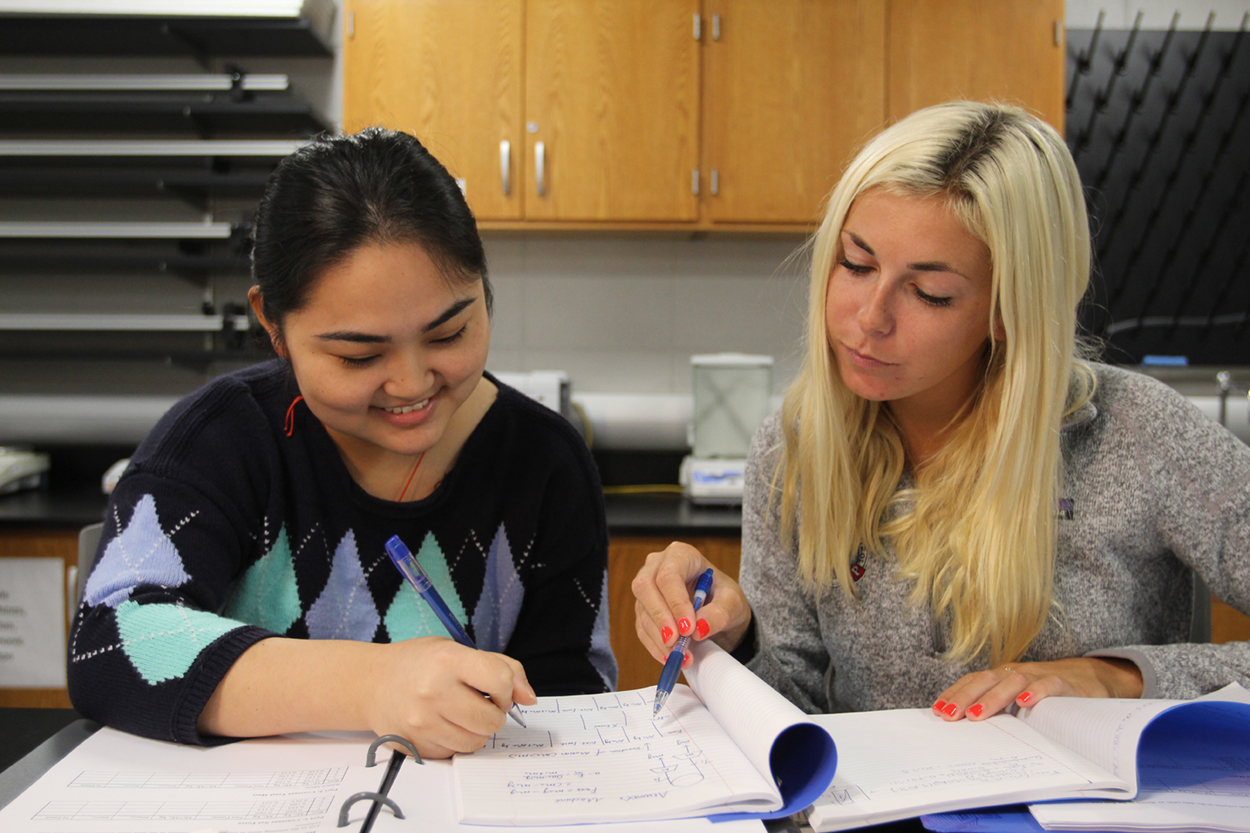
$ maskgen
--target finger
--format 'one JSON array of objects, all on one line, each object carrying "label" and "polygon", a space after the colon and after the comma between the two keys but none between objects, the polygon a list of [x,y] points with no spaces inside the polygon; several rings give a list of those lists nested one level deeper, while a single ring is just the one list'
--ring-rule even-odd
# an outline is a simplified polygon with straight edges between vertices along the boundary
[{"label": "finger", "polygon": [[[966,674],[944,691],[933,704],[932,709],[948,721],[962,719],[969,708],[979,704],[983,707],[977,711],[982,718],[989,716],[986,712],[989,706],[984,699],[1007,679],[1013,676],[1019,677],[1019,685],[1006,699],[1007,704],[1023,688],[1025,680],[1023,675],[1015,675],[1011,669],[999,668]],[[993,698],[995,702],[1002,696],[1001,691],[997,698]],[[1002,706],[989,712],[996,713]]]},{"label": "finger", "polygon": [[[662,595],[674,622],[677,634],[682,636],[692,634],[695,622],[692,595],[693,587],[698,578],[709,566],[706,560],[698,550],[686,544],[675,542],[665,550],[666,558],[658,565],[655,577],[656,586]],[[715,579],[710,594],[715,592]]]},{"label": "finger", "polygon": [[512,672],[512,691],[511,698],[513,702],[519,702],[525,705],[534,705],[537,700],[537,695],[529,681],[523,665],[517,660],[504,654],[495,654],[509,666]]},{"label": "finger", "polygon": [[1054,675],[1048,675],[1028,682],[1014,697],[1014,702],[1022,708],[1030,708],[1034,706],[1041,700],[1051,696],[1080,696],[1080,692],[1076,691],[1064,678]]},{"label": "finger", "polygon": [[1029,685],[1029,676],[1010,668],[1000,668],[984,673],[997,676],[997,682],[977,698],[975,702],[966,706],[964,713],[970,720],[984,720],[1009,708],[1013,702]]},{"label": "finger", "polygon": [[653,620],[647,612],[640,601],[636,600],[635,605],[636,611],[635,624],[638,637],[640,642],[646,649],[658,662],[663,663],[667,655],[667,651],[664,645],[660,640],[662,633],[655,630]]},{"label": "finger", "polygon": [[[668,648],[682,631],[678,625],[680,619],[685,618],[687,631],[693,626],[693,608],[690,597],[692,583],[706,567],[706,561],[696,549],[688,545],[676,542],[661,552],[648,554],[646,563],[633,580],[631,588],[646,617],[664,645]],[[647,627],[642,621],[637,621],[640,632]]]}]

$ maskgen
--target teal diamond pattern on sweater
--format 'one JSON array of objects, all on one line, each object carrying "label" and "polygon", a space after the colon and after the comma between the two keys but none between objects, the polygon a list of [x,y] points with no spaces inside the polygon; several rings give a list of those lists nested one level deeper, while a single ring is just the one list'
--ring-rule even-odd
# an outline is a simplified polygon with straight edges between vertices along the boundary
[{"label": "teal diamond pattern on sweater", "polygon": [[283,634],[297,621],[301,613],[295,570],[288,536],[284,525],[270,550],[249,568],[236,587],[224,611],[226,616]]},{"label": "teal diamond pattern on sweater", "polygon": [[[393,642],[424,636],[447,636],[448,632],[416,590],[406,580],[401,583],[384,619],[387,630]],[[466,621],[465,609],[452,581],[449,565],[432,532],[426,535],[415,557],[453,614],[463,625]]]},{"label": "teal diamond pattern on sweater", "polygon": [[203,650],[222,635],[243,626],[240,622],[230,620],[217,615],[171,604],[142,605],[133,601],[124,601],[115,611],[123,652],[145,681],[151,685],[183,676]]}]

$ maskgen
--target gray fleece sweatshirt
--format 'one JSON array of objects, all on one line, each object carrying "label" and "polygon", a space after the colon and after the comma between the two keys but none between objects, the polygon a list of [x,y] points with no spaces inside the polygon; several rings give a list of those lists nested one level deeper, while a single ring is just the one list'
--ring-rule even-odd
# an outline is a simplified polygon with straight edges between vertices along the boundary
[{"label": "gray fleece sweatshirt", "polygon": [[[1061,437],[1066,469],[1058,522],[1053,615],[1022,661],[1041,661],[1088,655],[1123,657],[1135,662],[1144,674],[1144,697],[1188,699],[1235,681],[1250,688],[1250,643],[1186,644],[1192,607],[1190,569],[1201,575],[1216,596],[1241,612],[1250,612],[1250,448],[1202,414],[1180,394],[1146,375],[1097,364],[1098,390],[1092,402],[1066,420]],[[769,508],[769,484],[782,445],[779,416],[774,413],[756,433],[749,456],[744,503],[741,584],[754,610],[759,648],[749,667],[804,711],[821,712],[926,707],[963,674],[988,667],[988,658],[960,665],[943,659],[949,633],[928,609],[916,609],[907,602],[912,583],[899,577],[892,561],[860,554],[855,600],[837,586],[817,596],[803,590],[796,578],[797,551],[780,544],[779,499]]]}]

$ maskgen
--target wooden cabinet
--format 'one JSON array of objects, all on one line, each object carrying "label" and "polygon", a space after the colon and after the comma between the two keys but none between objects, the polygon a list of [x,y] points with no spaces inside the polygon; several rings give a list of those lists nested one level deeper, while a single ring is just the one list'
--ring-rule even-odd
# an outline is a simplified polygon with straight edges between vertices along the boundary
[{"label": "wooden cabinet", "polygon": [[952,99],[995,100],[1019,104],[1038,114],[1062,133],[1064,129],[1064,0],[893,0],[888,5],[887,46],[887,116],[892,122],[918,109]]},{"label": "wooden cabinet", "polygon": [[691,33],[698,0],[369,0],[348,0],[344,69],[344,129],[352,132],[374,123],[412,132],[463,182],[468,201],[480,220],[693,222],[698,217],[698,203],[689,183],[698,158],[699,51]]},{"label": "wooden cabinet", "polygon": [[347,133],[372,125],[380,125],[416,134],[455,177],[463,181],[469,203],[480,220],[519,220],[523,215],[521,152],[522,136],[523,0],[346,0],[345,9],[343,124]]},{"label": "wooden cabinet", "polygon": [[885,4],[876,0],[708,0],[704,4],[704,169],[705,217],[712,223],[816,223],[822,202],[858,146],[883,125],[885,100]]},{"label": "wooden cabinet", "polygon": [[[634,597],[631,588],[632,581],[649,554],[665,549],[675,539],[655,537],[622,537],[613,539],[609,546],[609,576],[608,587],[611,643],[620,671],[618,687],[621,691],[656,685],[662,667],[643,647],[636,634]],[[683,541],[699,549],[717,568],[734,577],[738,578],[741,549],[740,539],[736,537],[680,537]]]},{"label": "wooden cabinet", "polygon": [[525,96],[526,142],[526,218],[537,220],[647,221],[694,221],[698,215],[698,202],[691,186],[692,173],[698,165],[699,85],[699,49],[692,33],[699,0],[527,0]]},{"label": "wooden cabinet", "polygon": [[344,126],[349,132],[376,123],[414,132],[464,185],[468,200],[485,228],[626,228],[807,230],[817,221],[821,204],[855,149],[884,124],[923,106],[954,97],[997,98],[1022,102],[1061,127],[1063,87],[1062,0],[447,0],[345,0]]}]

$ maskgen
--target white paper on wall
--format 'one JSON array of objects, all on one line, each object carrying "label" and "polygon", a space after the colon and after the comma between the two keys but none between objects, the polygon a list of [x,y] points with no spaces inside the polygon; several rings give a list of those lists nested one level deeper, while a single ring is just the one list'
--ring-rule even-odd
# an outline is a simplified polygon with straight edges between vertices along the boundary
[{"label": "white paper on wall", "polygon": [[0,558],[0,687],[17,687],[60,688],[66,686],[65,612],[64,565],[59,558]]}]

